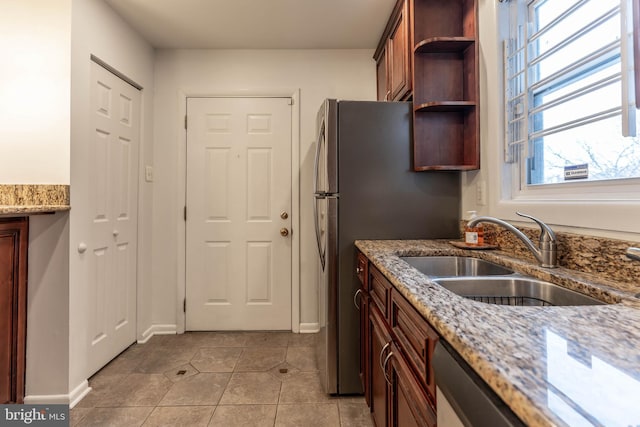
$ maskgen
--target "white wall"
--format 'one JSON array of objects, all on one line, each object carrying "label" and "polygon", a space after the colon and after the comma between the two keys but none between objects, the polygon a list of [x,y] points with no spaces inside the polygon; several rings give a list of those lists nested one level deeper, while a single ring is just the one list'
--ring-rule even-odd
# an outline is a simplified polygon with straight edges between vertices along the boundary
[{"label": "white wall", "polygon": [[[502,162],[503,127],[502,114],[502,91],[501,72],[502,50],[498,37],[500,22],[498,18],[498,9],[507,5],[493,0],[479,0],[480,40],[481,154],[481,170],[463,173],[462,178],[462,217],[467,218],[466,210],[477,210],[480,214],[495,216],[518,223],[515,211],[519,210],[535,216],[550,224],[557,230],[640,242],[640,233],[637,222],[638,203],[624,203],[613,201],[606,203],[586,202],[546,201],[525,200],[511,201],[509,195],[504,194],[503,187],[507,186],[505,178],[508,166]],[[481,206],[476,203],[476,184],[483,181],[486,183],[488,205]],[[521,224],[533,224],[525,221]]]},{"label": "white wall", "polygon": [[[70,100],[71,0],[31,0],[3,2],[0,15],[0,53],[3,57],[0,72],[0,182],[4,184],[70,184]],[[54,215],[33,216],[30,220],[28,266],[28,292],[25,401],[38,401],[39,396],[46,396],[63,403],[68,384],[69,335],[69,292],[68,288],[69,272],[68,243],[69,213],[59,213]]]},{"label": "white wall", "polygon": [[151,124],[153,120],[153,72],[154,50],[101,0],[73,0],[72,18],[71,97],[71,196],[69,261],[70,265],[70,305],[69,309],[70,327],[70,355],[69,390],[75,390],[92,372],[87,371],[86,354],[90,338],[87,329],[88,319],[87,283],[90,279],[87,267],[88,254],[82,255],[77,252],[78,244],[91,238],[89,226],[91,214],[87,205],[90,177],[87,143],[90,139],[90,54],[95,55],[126,76],[142,86],[142,122],[139,184],[138,259],[138,299],[137,322],[138,338],[142,338],[142,332],[151,326],[151,300],[150,296],[152,191],[153,184],[144,181],[144,164],[152,165],[153,145]]},{"label": "white wall", "polygon": [[69,79],[70,59],[71,0],[30,0],[26,1],[2,1],[0,16],[0,52],[2,59],[0,70],[0,158],[0,184],[69,184],[69,147],[70,83]]},{"label": "white wall", "polygon": [[153,323],[165,325],[178,325],[183,321],[182,314],[177,312],[177,298],[184,289],[184,260],[179,258],[179,248],[184,246],[184,223],[182,219],[182,210],[184,203],[184,167],[183,120],[185,95],[291,94],[297,89],[301,90],[300,157],[301,278],[300,303],[300,320],[304,325],[317,323],[316,254],[311,207],[312,168],[316,113],[323,99],[330,97],[361,100],[374,100],[376,95],[375,64],[370,50],[159,50],[156,57],[155,136],[154,154],[155,174],[153,236]]},{"label": "white wall", "polygon": [[68,285],[69,275],[68,248],[69,214],[65,212],[52,215],[31,216],[29,223],[28,285],[27,334],[26,361],[25,403],[66,403],[69,368],[69,292]]}]

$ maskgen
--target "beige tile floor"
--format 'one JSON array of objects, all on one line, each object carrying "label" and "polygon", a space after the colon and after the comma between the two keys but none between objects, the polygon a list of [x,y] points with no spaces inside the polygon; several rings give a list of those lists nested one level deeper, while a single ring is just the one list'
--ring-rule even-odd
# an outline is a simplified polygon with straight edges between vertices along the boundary
[{"label": "beige tile floor", "polygon": [[71,410],[71,426],[239,426],[314,427],[368,427],[373,425],[363,397],[331,397],[323,393],[318,376],[313,347],[314,335],[283,332],[195,332],[179,335],[155,336],[146,343],[133,345],[106,366],[89,380],[92,391]]}]

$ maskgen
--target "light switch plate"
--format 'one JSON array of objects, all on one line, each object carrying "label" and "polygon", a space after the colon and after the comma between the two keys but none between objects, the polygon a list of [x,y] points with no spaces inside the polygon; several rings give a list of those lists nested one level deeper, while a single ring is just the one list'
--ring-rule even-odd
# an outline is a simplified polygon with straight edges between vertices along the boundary
[{"label": "light switch plate", "polygon": [[485,206],[487,204],[486,187],[486,181],[479,181],[476,185],[476,201],[477,205],[481,206]]},{"label": "light switch plate", "polygon": [[148,182],[152,182],[153,180],[153,167],[148,165],[146,166],[145,167],[145,181]]}]

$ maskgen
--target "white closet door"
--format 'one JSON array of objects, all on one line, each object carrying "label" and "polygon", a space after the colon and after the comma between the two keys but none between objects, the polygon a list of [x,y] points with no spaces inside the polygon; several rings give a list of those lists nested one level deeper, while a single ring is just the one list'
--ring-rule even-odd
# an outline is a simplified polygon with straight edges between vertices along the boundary
[{"label": "white closet door", "polygon": [[90,273],[86,285],[89,289],[89,362],[92,372],[99,369],[135,341],[136,331],[137,214],[137,187],[141,92],[99,65],[92,62],[91,83],[92,132],[87,142],[90,146],[89,168],[91,219],[91,233],[87,253]]}]

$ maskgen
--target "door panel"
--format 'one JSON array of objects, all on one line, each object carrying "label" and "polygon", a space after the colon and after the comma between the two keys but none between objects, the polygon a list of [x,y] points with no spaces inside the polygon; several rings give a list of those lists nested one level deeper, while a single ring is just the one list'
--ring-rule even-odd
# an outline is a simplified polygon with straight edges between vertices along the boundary
[{"label": "door panel", "polygon": [[90,182],[91,234],[87,261],[89,265],[89,293],[88,308],[91,313],[88,330],[89,364],[91,372],[95,372],[135,341],[136,327],[135,318],[136,306],[137,230],[137,194],[138,154],[140,127],[140,92],[107,70],[92,62],[92,77],[91,106],[93,110],[92,119],[92,137],[89,141]]},{"label": "door panel", "polygon": [[188,123],[187,138],[187,240],[186,330],[291,330],[291,314],[291,108],[288,98],[189,98],[187,102]]}]

